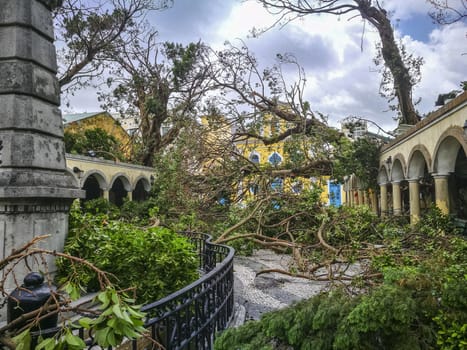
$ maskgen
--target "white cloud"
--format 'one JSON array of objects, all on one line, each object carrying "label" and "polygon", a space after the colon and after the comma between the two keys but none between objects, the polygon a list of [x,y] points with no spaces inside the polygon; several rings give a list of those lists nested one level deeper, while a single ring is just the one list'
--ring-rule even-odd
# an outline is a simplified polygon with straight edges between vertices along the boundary
[{"label": "white cloud", "polygon": [[[396,126],[393,120],[394,112],[387,112],[388,104],[379,94],[380,77],[372,60],[375,55],[375,42],[379,39],[376,32],[368,23],[364,28],[361,20],[357,17],[350,20],[329,15],[311,16],[291,23],[281,29],[273,28],[258,38],[252,39],[247,37],[252,27],[262,28],[270,25],[276,20],[254,1],[216,0],[177,0],[175,8],[157,14],[154,23],[161,33],[161,40],[191,41],[200,39],[218,48],[227,40],[233,41],[241,37],[264,65],[273,65],[276,53],[292,52],[304,68],[307,76],[306,98],[310,101],[313,108],[329,116],[333,123],[349,115],[357,115],[371,119],[390,130]],[[458,88],[460,80],[466,80],[467,56],[461,54],[467,52],[466,22],[438,28],[431,25],[427,14],[429,7],[424,0],[406,1],[386,1],[383,5],[394,11],[393,17],[401,19],[396,34],[403,37],[409,51],[424,58],[425,62],[422,68],[422,80],[413,93],[415,97],[422,97],[422,102],[417,107],[422,114],[433,110],[437,94]],[[74,98],[73,102],[77,111],[95,109],[89,99],[82,100]],[[416,33],[416,29],[423,32],[423,36],[419,35],[417,40],[410,36]],[[291,80],[295,75],[294,71],[286,71]],[[86,96],[91,97],[88,90]]]},{"label": "white cloud", "polygon": [[434,103],[439,93],[445,93],[455,89],[460,89],[460,81],[467,79],[467,44],[467,40],[466,36],[467,28],[467,24],[457,23],[449,26],[444,26],[431,32],[429,43],[424,43],[417,41],[412,41],[408,38],[407,46],[409,50],[422,57],[424,61],[421,71],[422,76],[420,84],[414,88],[415,97],[422,97],[422,102],[418,107],[421,113],[427,113],[434,109]]},{"label": "white cloud", "polygon": [[391,13],[393,18],[408,19],[415,15],[425,15],[429,12],[430,6],[426,0],[418,0],[402,1],[388,1],[383,3],[383,7],[387,9],[389,13]]}]

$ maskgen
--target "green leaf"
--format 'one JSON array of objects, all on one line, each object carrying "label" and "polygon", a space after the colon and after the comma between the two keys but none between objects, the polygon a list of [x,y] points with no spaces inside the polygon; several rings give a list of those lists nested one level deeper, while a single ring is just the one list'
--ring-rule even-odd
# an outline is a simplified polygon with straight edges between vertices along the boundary
[{"label": "green leaf", "polygon": [[54,348],[56,344],[56,340],[53,338],[48,338],[43,340],[36,346],[35,350],[40,350],[44,349],[45,350],[49,350],[54,349]]},{"label": "green leaf", "polygon": [[12,338],[13,341],[16,345],[16,350],[29,350],[31,345],[31,338],[30,331],[31,330],[27,329],[26,330],[22,332],[16,336]]},{"label": "green leaf", "polygon": [[115,334],[115,332],[111,331],[110,331],[107,336],[107,342],[112,346],[117,346],[121,341],[121,339],[118,339]]},{"label": "green leaf", "polygon": [[119,304],[120,302],[119,298],[116,291],[114,290],[109,291],[111,292],[111,298],[113,303],[115,304]]},{"label": "green leaf", "polygon": [[105,309],[109,306],[110,302],[110,297],[109,299],[108,294],[105,290],[104,292],[100,292],[97,297],[97,298],[101,303],[102,304],[99,308],[103,310],[104,309]]},{"label": "green leaf", "polygon": [[70,332],[66,332],[68,333],[65,336],[65,341],[69,346],[76,347],[80,349],[82,349],[86,347],[86,345],[84,341],[79,337],[74,335]]},{"label": "green leaf", "polygon": [[119,305],[114,305],[112,308],[113,313],[119,318],[121,319],[125,319],[125,318],[121,310]]},{"label": "green leaf", "polygon": [[85,317],[78,319],[78,322],[83,328],[88,329],[89,329],[94,322],[94,320],[90,318],[86,317]]},{"label": "green leaf", "polygon": [[109,344],[107,340],[108,333],[112,330],[109,328],[102,328],[104,329],[97,330],[95,336],[95,337],[97,344],[104,347],[109,345]]}]

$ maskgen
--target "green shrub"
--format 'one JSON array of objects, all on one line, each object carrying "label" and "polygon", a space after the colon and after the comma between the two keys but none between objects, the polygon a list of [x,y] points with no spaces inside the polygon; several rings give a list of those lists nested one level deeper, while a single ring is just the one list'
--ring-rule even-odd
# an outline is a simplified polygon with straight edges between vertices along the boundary
[{"label": "green shrub", "polygon": [[[166,228],[153,228],[146,230],[139,229],[127,223],[109,220],[107,216],[85,214],[80,216],[75,213],[74,223],[69,232],[64,251],[67,253],[87,260],[99,268],[114,275],[116,284],[120,289],[135,288],[138,302],[144,303],[154,301],[185,286],[198,278],[197,265],[197,258],[192,245],[183,237]],[[97,290],[99,286],[97,276],[85,267],[72,265],[68,261],[58,260],[58,279],[70,278],[81,285],[89,291]]]},{"label": "green shrub", "polygon": [[443,235],[457,233],[454,223],[452,219],[449,215],[443,214],[439,208],[434,205],[433,204],[423,216],[423,219],[419,222],[415,228],[415,230],[426,235],[430,236]]},{"label": "green shrub", "polygon": [[120,214],[119,208],[106,199],[104,198],[96,198],[98,199],[87,200],[82,203],[82,210],[84,213],[95,214],[93,215],[105,214],[112,218],[118,218]]},{"label": "green shrub", "polygon": [[[290,347],[294,349],[325,350],[384,349],[432,349],[435,341],[432,318],[436,311],[436,307],[427,308],[425,299],[431,296],[423,294],[419,295],[416,290],[395,284],[385,284],[366,295],[350,296],[341,289],[319,295],[288,308],[269,313],[256,323],[247,323],[239,328],[226,330],[216,341],[215,350],[240,349],[253,349],[260,344],[269,344],[263,349],[286,349]],[[255,331],[251,331],[250,327],[254,327]]]},{"label": "green shrub", "polygon": [[158,213],[159,209],[157,206],[157,202],[154,198],[147,199],[149,200],[139,202],[133,201],[125,201],[120,210],[120,218],[128,222],[133,223],[140,225],[148,225],[151,218],[151,214]]}]

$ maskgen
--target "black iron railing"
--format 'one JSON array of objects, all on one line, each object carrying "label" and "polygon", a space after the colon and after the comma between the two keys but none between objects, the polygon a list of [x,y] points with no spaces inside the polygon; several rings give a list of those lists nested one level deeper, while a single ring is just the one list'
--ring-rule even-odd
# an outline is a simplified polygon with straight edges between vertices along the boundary
[{"label": "black iron railing", "polygon": [[[199,258],[199,266],[202,271],[202,277],[184,288],[164,298],[142,307],[142,311],[148,314],[145,324],[146,328],[151,332],[151,337],[168,350],[183,349],[197,350],[212,349],[215,334],[227,327],[234,314],[233,275],[233,263],[234,251],[231,247],[210,243],[211,237],[207,234],[188,232],[183,233],[191,240],[197,249]],[[153,344],[144,339],[140,339],[120,345],[125,349],[152,349]],[[97,349],[89,335],[85,335],[84,329],[79,329],[77,334],[89,344],[88,349]],[[41,331],[42,335],[56,333],[57,329]]]},{"label": "black iron railing", "polygon": [[[210,236],[204,234],[186,233],[197,247],[200,259],[200,267],[205,273],[200,279],[184,288],[160,300],[143,307],[142,310],[150,315],[145,325],[151,330],[151,337],[168,349],[211,349],[215,333],[226,328],[234,313],[233,288],[233,261],[234,251],[231,247],[210,243]],[[133,344],[134,350],[137,342]]]}]

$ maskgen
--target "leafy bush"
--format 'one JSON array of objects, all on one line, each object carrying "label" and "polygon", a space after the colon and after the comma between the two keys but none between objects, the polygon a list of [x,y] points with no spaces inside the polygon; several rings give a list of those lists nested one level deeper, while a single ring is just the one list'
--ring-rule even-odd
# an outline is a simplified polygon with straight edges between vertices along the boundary
[{"label": "leafy bush", "polygon": [[114,160],[116,158],[120,160],[124,160],[124,152],[122,152],[122,146],[116,137],[108,133],[101,128],[95,128],[91,129],[87,129],[83,131],[75,132],[65,131],[64,136],[65,148],[67,153],[87,155],[90,150],[97,152],[99,157],[103,157],[106,159]]},{"label": "leafy bush", "polygon": [[133,201],[125,201],[120,210],[120,218],[128,222],[140,225],[148,225],[151,218],[153,214],[156,214],[160,211],[157,205],[157,201],[153,198],[147,199],[149,200],[139,202]]},{"label": "leafy bush", "polygon": [[436,312],[436,307],[425,308],[427,295],[419,296],[416,290],[395,284],[385,284],[366,295],[350,296],[341,289],[319,295],[288,308],[267,314],[257,323],[250,322],[236,329],[228,329],[216,340],[215,349],[219,350],[236,349],[284,349],[290,346],[294,349],[333,350],[374,349],[431,349],[435,338],[431,327],[431,318]]},{"label": "leafy bush", "polygon": [[105,214],[112,218],[118,218],[120,214],[119,208],[108,200],[104,198],[95,198],[97,199],[88,200],[83,202],[82,209],[84,213],[95,214],[93,215]]},{"label": "leafy bush", "polygon": [[[88,260],[100,269],[115,275],[115,283],[120,289],[136,288],[137,301],[143,303],[156,300],[185,286],[198,278],[197,267],[197,259],[192,245],[183,237],[166,228],[154,228],[143,230],[123,222],[109,220],[106,215],[93,215],[87,214],[81,215],[74,213],[73,224],[69,232],[64,251],[69,254]],[[58,263],[58,279],[68,278],[81,285],[89,291],[98,289],[99,281],[94,273],[84,266],[77,266],[61,259]]]},{"label": "leafy bush", "polygon": [[98,215],[106,214],[110,219],[118,219],[126,222],[144,226],[150,224],[150,219],[159,213],[159,208],[157,205],[157,201],[153,198],[149,198],[148,200],[139,202],[125,200],[121,208],[118,207],[104,198],[98,198],[83,202],[81,209],[77,207],[73,210],[78,210],[80,215],[80,212]]}]

